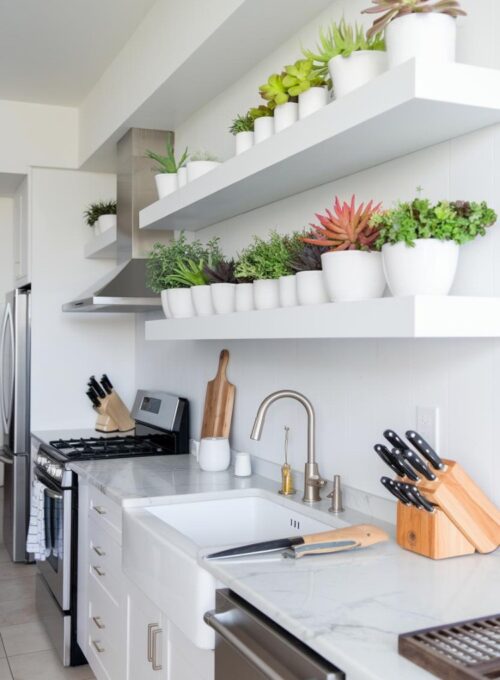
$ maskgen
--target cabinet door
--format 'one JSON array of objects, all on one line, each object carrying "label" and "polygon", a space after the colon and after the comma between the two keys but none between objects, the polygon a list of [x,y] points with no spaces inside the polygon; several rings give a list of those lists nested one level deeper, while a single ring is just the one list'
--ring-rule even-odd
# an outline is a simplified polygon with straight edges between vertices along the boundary
[{"label": "cabinet door", "polygon": [[168,680],[169,676],[168,667],[168,622],[155,605],[133,585],[129,584],[127,595],[127,680]]},{"label": "cabinet door", "polygon": [[16,192],[14,199],[14,267],[15,285],[27,285],[31,280],[30,262],[31,258],[29,199],[29,189],[28,180],[26,177]]}]

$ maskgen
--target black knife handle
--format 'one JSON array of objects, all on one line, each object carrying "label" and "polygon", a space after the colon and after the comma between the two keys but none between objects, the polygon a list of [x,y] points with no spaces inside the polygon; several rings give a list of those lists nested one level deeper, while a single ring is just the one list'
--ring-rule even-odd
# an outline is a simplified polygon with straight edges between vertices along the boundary
[{"label": "black knife handle", "polygon": [[378,444],[373,447],[375,451],[379,456],[391,469],[395,473],[400,476],[405,476],[405,471],[403,467],[400,463],[396,456],[389,451],[384,445]]},{"label": "black knife handle", "polygon": [[432,481],[436,480],[436,475],[432,472],[424,461],[420,458],[418,454],[406,447],[400,451],[403,456],[411,465],[417,472],[424,476],[427,480]]},{"label": "black knife handle", "polygon": [[418,509],[422,509],[424,507],[420,503],[418,499],[411,493],[411,485],[400,482],[395,482],[396,487],[401,494],[407,499],[410,504]]},{"label": "black knife handle", "polygon": [[428,512],[434,512],[435,506],[431,503],[422,495],[417,487],[413,485],[406,485],[408,488],[410,493],[417,499],[421,506]]},{"label": "black knife handle", "polygon": [[97,393],[100,398],[103,399],[106,397],[106,394],[95,378],[95,376],[91,376],[90,381],[89,379],[89,384]]},{"label": "black knife handle", "polygon": [[411,503],[404,494],[401,493],[397,487],[395,481],[387,477],[381,477],[380,481],[385,488],[395,497],[405,505],[410,506]]},{"label": "black knife handle", "polygon": [[408,477],[411,481],[416,482],[420,480],[420,478],[410,464],[404,457],[400,449],[393,448],[391,453],[398,461],[401,466],[404,470],[404,476]]},{"label": "black knife handle", "polygon": [[103,374],[101,379],[101,383],[106,386],[111,391],[113,390],[113,386],[111,382],[106,374]]},{"label": "black knife handle", "polygon": [[92,389],[89,389],[86,393],[92,403],[94,407],[99,407],[100,403],[95,393]]},{"label": "black knife handle", "polygon": [[421,455],[437,470],[444,470],[445,465],[437,453],[419,433],[410,430],[405,433],[407,438]]},{"label": "black knife handle", "polygon": [[394,447],[401,450],[408,449],[408,445],[402,440],[394,430],[388,429],[383,432],[383,435],[388,442]]}]

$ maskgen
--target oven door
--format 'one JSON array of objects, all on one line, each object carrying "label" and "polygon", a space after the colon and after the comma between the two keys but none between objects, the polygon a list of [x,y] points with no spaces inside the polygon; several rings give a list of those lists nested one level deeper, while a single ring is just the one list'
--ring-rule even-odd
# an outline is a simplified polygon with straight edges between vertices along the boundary
[{"label": "oven door", "polygon": [[44,486],[45,542],[47,553],[46,559],[37,562],[37,566],[62,610],[67,612],[70,608],[71,574],[71,529],[72,507],[72,489],[63,490],[51,480],[36,469],[35,476]]}]

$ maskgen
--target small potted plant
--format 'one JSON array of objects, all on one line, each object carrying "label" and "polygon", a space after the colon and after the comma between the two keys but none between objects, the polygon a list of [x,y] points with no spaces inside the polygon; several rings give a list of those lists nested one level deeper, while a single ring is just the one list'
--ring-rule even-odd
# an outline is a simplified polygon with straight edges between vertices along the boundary
[{"label": "small potted plant", "polygon": [[428,199],[417,198],[410,202],[400,202],[392,209],[376,215],[372,218],[372,224],[380,231],[377,245],[382,247],[383,266],[389,288],[394,296],[432,295],[447,295],[452,287],[458,263],[460,245],[468,242],[479,236],[485,236],[486,228],[496,223],[497,215],[485,202],[443,201],[433,204]]},{"label": "small potted plant", "polygon": [[329,71],[336,99],[342,97],[380,75],[387,67],[385,48],[385,42],[381,31],[367,37],[364,29],[356,24],[352,27],[343,18],[337,25],[334,21],[326,31],[321,30],[316,52],[309,50],[304,50],[304,54],[314,63],[317,73],[326,78]]},{"label": "small potted plant", "polygon": [[150,150],[146,150],[146,156],[156,162],[157,166],[153,169],[156,170],[155,179],[159,198],[161,199],[175,191],[179,187],[178,178],[178,170],[184,166],[188,158],[188,148],[185,149],[178,162],[175,157],[174,148],[169,139],[166,140],[166,155],[162,155]]},{"label": "small potted plant", "polygon": [[393,67],[410,59],[417,58],[435,64],[455,61],[456,45],[456,17],[467,14],[460,6],[459,0],[372,0],[372,6],[362,11],[367,14],[382,14],[368,31],[369,37],[385,31],[389,67]]},{"label": "small potted plant", "polygon": [[284,84],[286,73],[284,72],[280,74],[272,74],[268,79],[267,83],[263,84],[259,89],[262,98],[268,102],[268,106],[274,111],[274,131],[277,133],[285,129],[298,120],[298,96],[292,96]]},{"label": "small potted plant", "polygon": [[237,115],[235,119],[233,120],[229,130],[235,137],[235,151],[237,156],[252,147],[254,143],[254,119],[249,112],[244,115]]},{"label": "small potted plant", "polygon": [[232,259],[228,260],[223,258],[211,266],[206,264],[204,271],[205,277],[210,286],[212,301],[213,306],[216,314],[227,314],[235,311],[235,303],[237,284],[237,280],[235,274],[235,261]]},{"label": "small potted plant", "polygon": [[298,115],[299,119],[303,119],[328,104],[328,85],[326,80],[320,72],[314,69],[313,61],[310,59],[297,60],[293,65],[284,66],[286,75],[283,79],[283,84],[287,88],[289,95],[298,97]]},{"label": "small potted plant", "polygon": [[206,151],[198,151],[192,154],[187,164],[187,176],[188,182],[191,182],[222,164],[216,155]]},{"label": "small potted plant", "polygon": [[84,213],[84,217],[87,225],[94,228],[94,233],[99,234],[113,227],[116,227],[117,221],[116,212],[117,214],[117,205],[116,201],[113,200],[109,201],[100,201],[90,204]]},{"label": "small potted plant", "polygon": [[259,105],[258,107],[250,108],[249,115],[254,119],[254,144],[257,144],[274,135],[274,124],[273,111],[269,106],[263,105]]},{"label": "small potted plant", "polygon": [[336,302],[362,300],[380,297],[384,294],[385,282],[381,255],[376,244],[379,237],[379,228],[371,219],[380,212],[381,204],[374,206],[373,201],[357,206],[354,194],[349,202],[341,203],[338,197],[335,198],[333,210],[326,210],[326,214],[315,214],[321,225],[311,224],[313,235],[304,239],[306,243],[329,249],[321,255],[323,271],[328,295],[331,301]]},{"label": "small potted plant", "polygon": [[295,274],[297,293],[297,301],[299,305],[313,305],[326,303],[328,301],[322,269],[321,256],[323,252],[326,252],[326,248],[320,248],[314,245],[304,242],[305,233],[301,235],[301,247],[297,250],[291,263],[292,270]]}]

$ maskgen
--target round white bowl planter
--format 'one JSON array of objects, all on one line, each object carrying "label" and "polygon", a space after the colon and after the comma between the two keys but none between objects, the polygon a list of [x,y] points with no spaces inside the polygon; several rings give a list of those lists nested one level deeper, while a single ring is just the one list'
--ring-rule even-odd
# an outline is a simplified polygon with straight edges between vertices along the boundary
[{"label": "round white bowl planter", "polygon": [[362,50],[354,52],[348,57],[339,55],[331,59],[328,64],[329,71],[334,85],[334,93],[335,99],[339,99],[377,77],[387,69],[387,56],[384,51],[374,50]]},{"label": "round white bowl planter", "polygon": [[94,229],[95,233],[99,234],[104,232],[111,228],[116,227],[117,223],[117,218],[116,214],[107,214],[105,215],[100,215],[96,223],[95,224]]},{"label": "round white bowl planter", "polygon": [[298,305],[296,277],[295,275],[290,275],[286,276],[283,276],[278,279],[279,285],[279,301],[281,307],[292,307]]},{"label": "round white bowl planter", "polygon": [[157,173],[155,177],[158,195],[160,199],[172,193],[178,189],[178,178],[177,173]]},{"label": "round white bowl planter", "polygon": [[386,284],[383,270],[381,253],[349,250],[325,253],[321,255],[324,278],[329,300],[335,302],[357,301],[382,297]]},{"label": "round white bowl planter", "polygon": [[384,245],[382,249],[383,266],[388,285],[393,296],[397,297],[419,295],[447,295],[451,288],[455,277],[459,255],[459,245],[452,241],[443,241],[436,239],[416,239],[414,248],[407,246],[404,242]]},{"label": "round white bowl planter", "polygon": [[389,67],[391,68],[413,58],[426,61],[433,64],[439,64],[455,61],[456,49],[456,19],[448,15],[436,12],[427,13],[412,13],[396,19],[390,22],[385,31],[387,51]]},{"label": "round white bowl planter", "polygon": [[327,88],[323,87],[311,87],[310,89],[300,94],[298,104],[298,118],[301,120],[327,105],[328,101],[328,96],[329,94]]},{"label": "round white bowl planter", "polygon": [[277,279],[261,279],[253,282],[254,304],[256,309],[259,310],[274,309],[279,307],[279,284]]},{"label": "round white bowl planter", "polygon": [[288,102],[277,106],[274,110],[274,128],[276,134],[294,124],[298,119],[298,103],[292,102]]},{"label": "round white bowl planter", "polygon": [[245,312],[254,310],[254,306],[253,283],[240,283],[236,285],[235,296],[235,312]]},{"label": "round white bowl planter", "polygon": [[328,302],[328,298],[325,287],[322,271],[305,271],[296,273],[297,295],[299,305],[311,305],[322,304]]},{"label": "round white bowl planter", "polygon": [[200,285],[191,287],[191,291],[194,309],[197,316],[209,316],[214,314],[214,309],[212,301],[211,289],[211,285]]},{"label": "round white bowl planter", "polygon": [[167,301],[169,310],[172,318],[189,318],[195,316],[195,309],[194,309],[192,296],[190,288],[176,288],[167,290]]},{"label": "round white bowl planter", "polygon": [[252,147],[254,143],[254,133],[251,131],[245,131],[235,134],[235,150],[236,156],[246,151]]},{"label": "round white bowl planter", "polygon": [[167,319],[172,318],[172,316],[168,303],[168,295],[167,297],[168,290],[166,289],[162,291],[161,292],[161,301],[163,309],[165,316]]},{"label": "round white bowl planter", "polygon": [[209,172],[220,165],[221,165],[221,161],[198,160],[200,161],[187,161],[187,177],[188,183],[196,179]]},{"label": "round white bowl planter", "polygon": [[235,311],[235,297],[237,285],[233,283],[226,283],[222,282],[220,283],[211,284],[210,289],[211,289],[212,301],[215,312],[218,315],[231,313]]},{"label": "round white bowl planter", "polygon": [[254,144],[257,144],[273,136],[275,131],[274,126],[274,118],[270,116],[263,116],[258,118],[254,122]]},{"label": "round white bowl planter", "polygon": [[188,181],[187,174],[187,170],[186,166],[184,166],[179,168],[177,172],[178,182],[178,187],[180,188],[186,185]]}]

